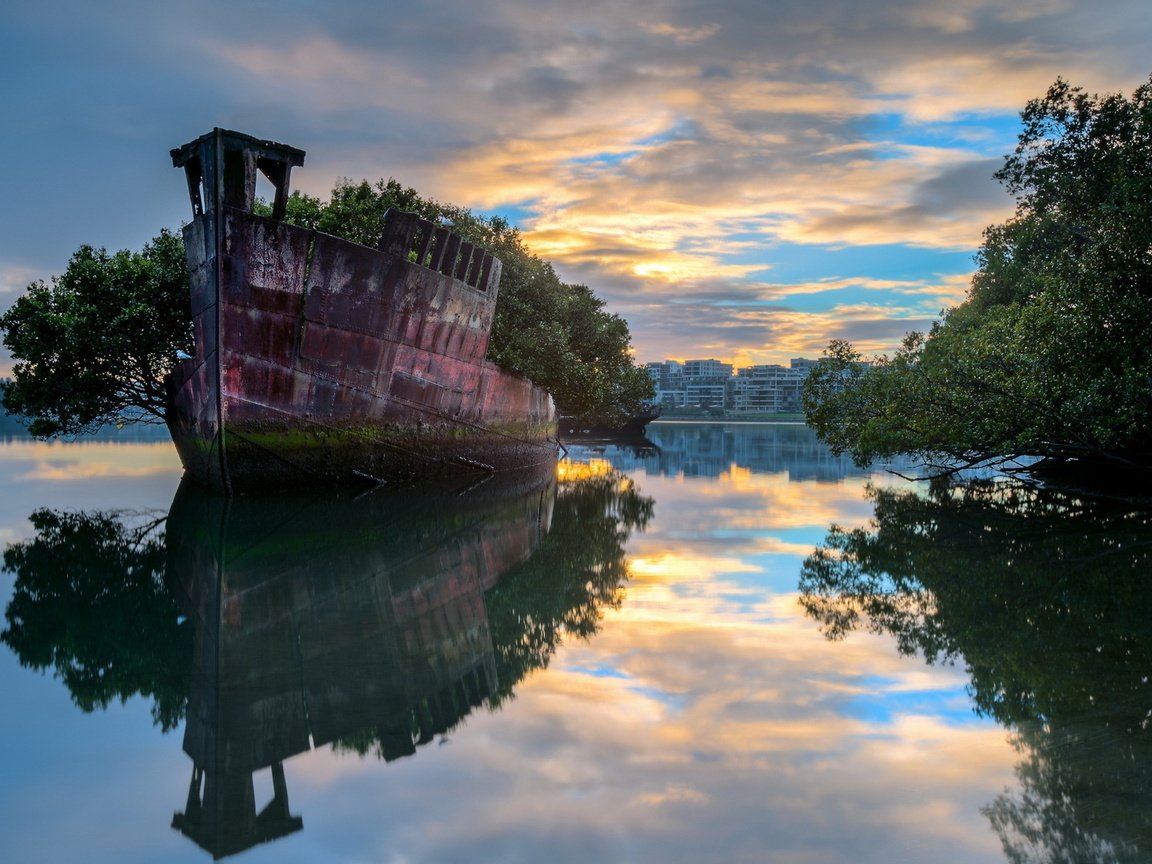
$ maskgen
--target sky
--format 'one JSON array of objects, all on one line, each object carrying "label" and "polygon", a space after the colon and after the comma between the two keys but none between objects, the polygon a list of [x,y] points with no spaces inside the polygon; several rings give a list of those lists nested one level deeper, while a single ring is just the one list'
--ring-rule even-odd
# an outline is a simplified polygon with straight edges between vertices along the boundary
[{"label": "sky", "polygon": [[[325,198],[338,180],[395,178],[432,198],[509,218],[565,281],[588,284],[630,325],[637,360],[716,358],[741,366],[817,356],[832,338],[847,338],[867,353],[887,351],[964,298],[983,228],[1011,216],[1014,203],[991,176],[1015,145],[1021,109],[1060,76],[1091,93],[1133,92],[1151,73],[1152,20],[1145,0],[474,0],[392,0],[201,0],[194,4],[133,0],[7,0],[0,8],[0,165],[0,312],[32,282],[61,272],[78,246],[139,249],[163,227],[177,228],[191,216],[183,179],[167,152],[218,125],[307,150],[305,165],[293,173],[293,187]],[[10,357],[0,352],[0,375],[10,371]]]}]

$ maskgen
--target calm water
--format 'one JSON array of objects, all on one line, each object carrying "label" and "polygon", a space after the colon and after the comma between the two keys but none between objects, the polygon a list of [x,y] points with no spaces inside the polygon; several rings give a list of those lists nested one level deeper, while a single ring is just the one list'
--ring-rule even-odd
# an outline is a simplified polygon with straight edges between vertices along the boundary
[{"label": "calm water", "polygon": [[14,438],[0,444],[0,539],[7,548],[0,589],[7,611],[0,665],[5,697],[0,708],[0,842],[6,862],[196,862],[231,853],[244,862],[971,862],[1020,860],[1145,861],[1150,853],[1149,646],[1152,611],[1143,586],[1152,542],[1145,516],[1000,487],[945,494],[831,456],[802,425],[664,424],[639,445],[572,445],[554,480],[431,498],[411,495],[223,501],[181,486],[177,456],[166,440],[49,445]]}]

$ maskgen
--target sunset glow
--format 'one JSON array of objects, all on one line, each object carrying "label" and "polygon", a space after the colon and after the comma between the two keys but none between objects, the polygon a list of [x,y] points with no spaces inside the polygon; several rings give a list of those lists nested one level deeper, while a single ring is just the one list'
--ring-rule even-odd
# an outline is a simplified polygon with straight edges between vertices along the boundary
[{"label": "sunset glow", "polygon": [[630,323],[639,362],[708,356],[745,365],[817,356],[831,338],[848,338],[868,352],[891,350],[908,330],[925,329],[942,310],[963,298],[984,227],[1010,216],[1014,204],[991,176],[1015,144],[1020,110],[1060,76],[1093,92],[1130,92],[1148,77],[1147,47],[1152,28],[1141,0],[944,3],[939,0],[888,0],[863,6],[832,0],[770,8],[743,0],[572,4],[501,0],[465,5],[433,2],[386,12],[368,3],[295,4],[277,16],[212,0],[194,9],[121,2],[113,9],[65,0],[49,17],[31,0],[16,0],[0,12],[0,44],[9,113],[21,118],[21,132],[0,143],[9,174],[0,240],[0,311],[31,281],[59,273],[79,244],[137,249],[159,230],[188,220],[182,179],[168,165],[167,150],[219,125],[303,147],[309,155],[292,182],[307,193],[326,196],[338,178],[395,178],[429,196],[507,218],[566,281],[588,284]]}]

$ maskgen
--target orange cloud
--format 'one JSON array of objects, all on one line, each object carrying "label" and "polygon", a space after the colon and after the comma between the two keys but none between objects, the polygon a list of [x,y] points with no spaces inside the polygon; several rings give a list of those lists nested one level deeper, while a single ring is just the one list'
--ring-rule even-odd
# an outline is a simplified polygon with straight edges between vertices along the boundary
[{"label": "orange cloud", "polygon": [[22,466],[16,479],[22,481],[43,481],[55,483],[68,483],[91,480],[96,478],[139,477],[168,474],[178,477],[182,469],[175,449],[169,442],[143,443],[69,442],[19,441],[10,442],[0,448],[0,461]]}]

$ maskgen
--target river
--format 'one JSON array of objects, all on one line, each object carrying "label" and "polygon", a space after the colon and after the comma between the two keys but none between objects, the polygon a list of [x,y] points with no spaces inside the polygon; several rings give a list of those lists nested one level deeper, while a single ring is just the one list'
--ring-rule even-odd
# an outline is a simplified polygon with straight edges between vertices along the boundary
[{"label": "river", "polygon": [[661,423],[634,443],[569,442],[555,479],[506,488],[490,484],[433,496],[408,492],[225,501],[184,485],[175,451],[162,437],[45,444],[19,437],[0,442],[0,538],[6,549],[0,592],[6,611],[0,657],[0,836],[6,862],[194,862],[225,855],[247,862],[884,862],[1002,862],[1007,860],[1138,861],[1151,854],[1148,661],[1152,615],[1143,585],[1152,536],[1146,515],[997,485],[947,492],[830,454],[802,424]]}]

